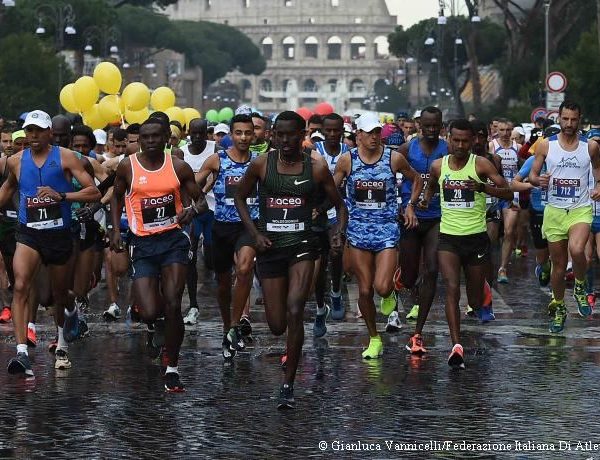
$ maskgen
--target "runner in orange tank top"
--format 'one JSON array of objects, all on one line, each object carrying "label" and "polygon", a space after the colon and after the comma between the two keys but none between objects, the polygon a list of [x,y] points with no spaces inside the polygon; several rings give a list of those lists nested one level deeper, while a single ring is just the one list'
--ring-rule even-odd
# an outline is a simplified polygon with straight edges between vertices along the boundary
[{"label": "runner in orange tank top", "polygon": [[111,249],[120,252],[124,250],[120,232],[120,211],[125,200],[128,221],[132,235],[129,248],[133,271],[133,294],[139,306],[142,320],[148,324],[150,350],[157,357],[164,344],[165,388],[167,392],[180,392],[185,390],[180,380],[177,367],[180,347],[184,336],[184,328],[181,310],[181,303],[190,255],[190,242],[188,233],[181,227],[188,224],[194,215],[190,200],[199,198],[200,192],[190,166],[182,160],[164,152],[168,137],[159,119],[150,118],[140,127],[141,152],[126,158],[118,164],[111,203],[113,230],[111,237]]}]

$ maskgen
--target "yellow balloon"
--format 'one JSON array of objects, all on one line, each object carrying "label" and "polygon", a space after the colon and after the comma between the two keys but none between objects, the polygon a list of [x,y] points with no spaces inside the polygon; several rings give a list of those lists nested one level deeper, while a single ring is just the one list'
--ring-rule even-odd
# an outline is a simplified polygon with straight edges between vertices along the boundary
[{"label": "yellow balloon", "polygon": [[148,119],[150,113],[147,107],[144,107],[142,110],[134,111],[127,109],[125,113],[125,117],[126,121],[130,124],[137,123],[142,123]]},{"label": "yellow balloon", "polygon": [[107,123],[102,116],[100,112],[98,104],[94,104],[90,109],[82,113],[83,119],[84,124],[88,126],[93,129],[100,129],[105,127]]},{"label": "yellow balloon", "polygon": [[126,86],[123,91],[122,95],[126,108],[131,111],[139,111],[148,106],[150,99],[150,93],[148,87],[144,84],[140,82],[133,82]]},{"label": "yellow balloon", "polygon": [[93,74],[93,77],[100,90],[105,93],[111,95],[117,94],[119,92],[122,82],[122,76],[120,71],[117,66],[110,62],[101,62],[96,67]]},{"label": "yellow balloon", "polygon": [[185,115],[183,110],[179,107],[176,106],[168,108],[163,112],[169,117],[170,122],[171,121],[175,120],[182,124],[182,125],[186,123]]},{"label": "yellow balloon", "polygon": [[74,83],[73,92],[74,100],[81,112],[89,111],[96,102],[99,95],[99,89],[94,79],[89,76],[82,76]]},{"label": "yellow balloon", "polygon": [[185,125],[189,128],[190,121],[196,118],[201,118],[201,115],[199,111],[193,108],[184,108],[183,110],[185,118]]},{"label": "yellow balloon", "polygon": [[75,102],[73,94],[73,88],[75,84],[71,83],[64,86],[61,91],[59,96],[60,102],[62,106],[67,112],[76,113],[80,112],[79,108]]},{"label": "yellow balloon", "polygon": [[155,89],[152,94],[151,99],[151,104],[154,110],[161,111],[165,111],[169,108],[175,105],[176,97],[174,92],[169,88],[164,86]]},{"label": "yellow balloon", "polygon": [[103,119],[108,123],[120,122],[122,113],[120,105],[120,100],[119,96],[115,95],[107,95],[100,100],[98,104],[100,113]]}]

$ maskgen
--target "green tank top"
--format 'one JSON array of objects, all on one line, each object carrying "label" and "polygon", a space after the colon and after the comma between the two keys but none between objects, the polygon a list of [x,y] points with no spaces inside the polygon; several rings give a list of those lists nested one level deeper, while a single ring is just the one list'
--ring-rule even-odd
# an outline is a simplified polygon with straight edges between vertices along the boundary
[{"label": "green tank top", "polygon": [[470,154],[467,164],[461,169],[457,171],[450,169],[448,162],[451,155],[443,156],[442,161],[441,172],[439,181],[442,213],[440,228],[441,233],[452,235],[469,235],[486,232],[486,206],[485,193],[475,192],[466,188],[464,183],[469,177],[479,182],[484,182],[477,176],[475,164],[476,155]]},{"label": "green tank top", "polygon": [[259,212],[258,229],[270,239],[274,248],[288,247],[307,242],[313,237],[311,225],[315,188],[312,171],[312,164],[310,155],[304,154],[302,172],[298,175],[292,175],[282,174],[277,171],[278,157],[279,151],[272,151],[267,154],[267,168],[265,178],[259,185]]}]

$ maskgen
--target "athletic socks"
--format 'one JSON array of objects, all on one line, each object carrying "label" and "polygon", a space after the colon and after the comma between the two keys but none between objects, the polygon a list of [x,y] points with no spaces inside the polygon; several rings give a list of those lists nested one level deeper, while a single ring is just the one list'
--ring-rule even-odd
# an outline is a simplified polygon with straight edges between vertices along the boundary
[{"label": "athletic socks", "polygon": [[175,367],[167,366],[165,374],[166,373],[174,373],[178,374],[178,368],[176,365]]},{"label": "athletic socks", "polygon": [[67,350],[68,349],[68,345],[64,338],[63,331],[63,327],[58,327],[58,338],[57,349]]},{"label": "athletic socks", "polygon": [[29,322],[28,325],[28,329],[32,329],[35,333],[36,332],[36,328],[35,323]]}]

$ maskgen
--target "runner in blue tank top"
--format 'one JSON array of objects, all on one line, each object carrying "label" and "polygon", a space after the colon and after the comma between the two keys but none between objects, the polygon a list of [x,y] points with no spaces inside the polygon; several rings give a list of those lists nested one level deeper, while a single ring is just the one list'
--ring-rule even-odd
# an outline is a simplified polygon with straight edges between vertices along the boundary
[{"label": "runner in blue tank top", "polygon": [[397,152],[382,146],[380,141],[381,125],[375,115],[366,112],[357,119],[357,137],[358,147],[343,155],[338,162],[334,176],[334,180],[338,186],[347,178],[349,218],[347,234],[347,256],[351,270],[356,275],[359,287],[359,308],[365,320],[370,338],[369,348],[363,352],[363,357],[368,359],[380,357],[383,352],[381,337],[377,333],[375,318],[374,291],[382,297],[381,310],[383,314],[388,315],[396,308],[393,277],[397,264],[397,244],[399,236],[398,211],[396,196],[396,173],[401,172],[403,176],[415,184],[405,214],[405,226],[410,229],[418,224],[414,209],[423,186],[423,182],[419,174],[409,165],[404,156]]},{"label": "runner in blue tank top", "polygon": [[[237,352],[245,347],[239,324],[252,286],[255,252],[254,243],[246,231],[235,206],[234,199],[241,181],[253,158],[259,155],[249,151],[254,132],[254,126],[251,116],[244,114],[238,114],[231,121],[231,135],[234,146],[226,151],[222,150],[208,157],[196,175],[197,182],[204,187],[210,174],[214,179],[213,191],[215,198],[214,222],[212,229],[213,244],[215,248],[214,266],[218,282],[217,297],[223,323],[223,332],[222,353],[225,360],[231,360]],[[258,218],[258,205],[256,193],[246,201],[253,221]],[[232,279],[231,270],[235,262],[236,282],[232,290]]]},{"label": "runner in blue tank top", "polygon": [[[328,200],[322,199],[316,209],[318,215],[313,224],[313,229],[319,237],[321,249],[319,258],[315,264],[316,277],[315,284],[315,298],[317,305],[317,313],[313,330],[316,338],[323,336],[327,331],[325,320],[330,310],[332,320],[340,320],[344,319],[346,309],[341,294],[341,284],[343,272],[342,253],[330,253],[329,248],[329,241],[332,236],[331,232],[337,222],[337,218],[335,209]],[[342,142],[344,130],[344,120],[338,113],[333,113],[323,117],[323,129],[325,141],[315,143],[315,149],[325,160],[332,175],[333,174],[338,161],[343,154],[349,151],[348,146]],[[327,270],[330,266],[331,288],[329,292],[331,308],[325,304],[327,277]],[[343,199],[345,196],[345,183],[339,189]]]},{"label": "runner in blue tank top", "polygon": [[[16,249],[14,269],[15,283],[12,307],[17,345],[17,356],[10,361],[8,371],[12,374],[24,373],[31,377],[33,373],[27,351],[26,332],[27,328],[25,320],[28,303],[29,287],[40,263],[48,265],[54,300],[59,339],[55,367],[59,368],[70,367],[66,341],[71,341],[78,337],[78,319],[77,312],[68,296],[69,282],[68,261],[72,252],[72,240],[70,234],[71,212],[70,203],[74,201],[91,202],[100,200],[100,193],[95,186],[91,177],[85,172],[81,163],[71,150],[50,146],[52,138],[50,115],[36,109],[27,115],[24,126],[31,148],[8,159],[9,176],[0,190],[0,208],[7,204],[18,187],[20,195]],[[71,177],[76,178],[83,187],[80,191],[72,192]]]},{"label": "runner in blue tank top", "polygon": [[[403,285],[411,291],[412,307],[405,319],[417,321],[414,334],[405,347],[412,353],[423,353],[423,348],[421,334],[435,295],[438,273],[437,251],[441,213],[439,193],[435,193],[427,209],[415,209],[419,225],[402,233],[400,244],[400,256],[401,278]],[[421,115],[421,135],[410,142],[401,146],[399,151],[422,178],[425,188],[429,180],[431,163],[448,153],[448,143],[439,137],[442,127],[442,113],[438,108],[430,106],[423,109]],[[412,180],[403,180],[401,192],[403,209],[407,208],[413,188]],[[399,330],[400,324],[397,312],[393,312],[388,319],[388,330]],[[420,261],[423,253],[423,265]],[[420,198],[424,197],[422,192]]]}]

